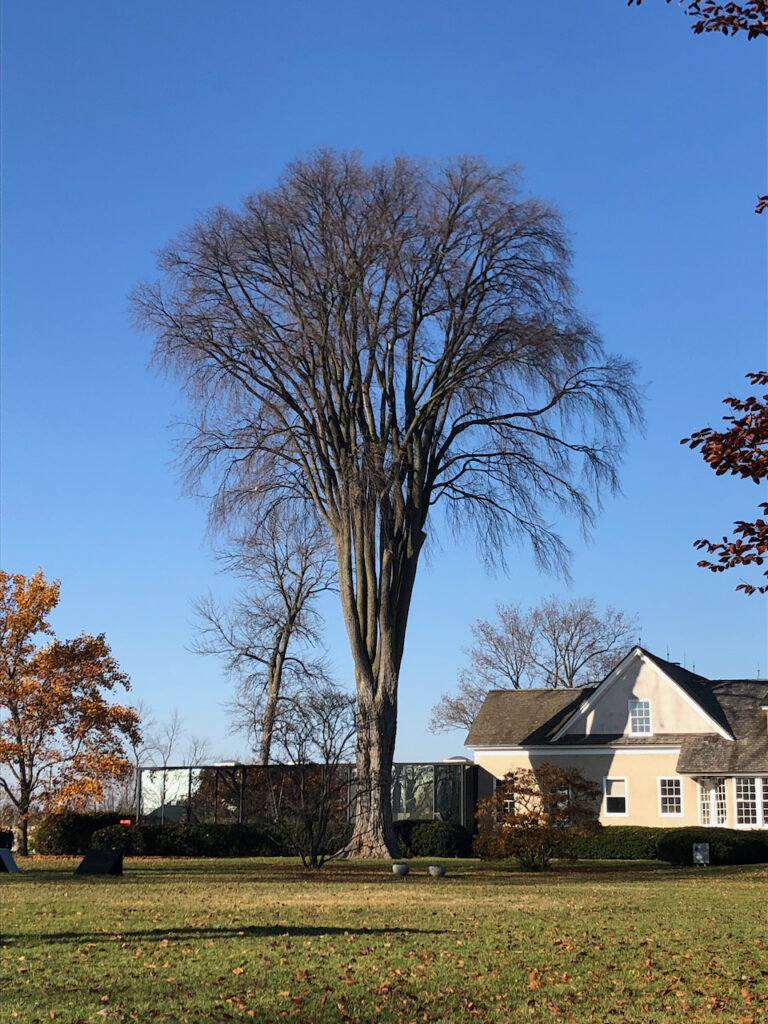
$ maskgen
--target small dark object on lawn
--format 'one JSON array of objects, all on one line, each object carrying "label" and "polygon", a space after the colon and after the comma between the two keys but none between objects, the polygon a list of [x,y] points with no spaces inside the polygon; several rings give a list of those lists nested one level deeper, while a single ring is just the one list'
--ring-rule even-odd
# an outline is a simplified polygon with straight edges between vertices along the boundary
[{"label": "small dark object on lawn", "polygon": [[123,875],[123,854],[117,851],[103,850],[88,850],[79,866],[75,870],[74,874],[87,875]]},{"label": "small dark object on lawn", "polygon": [[12,853],[9,849],[0,848],[0,872],[16,873],[19,870]]}]

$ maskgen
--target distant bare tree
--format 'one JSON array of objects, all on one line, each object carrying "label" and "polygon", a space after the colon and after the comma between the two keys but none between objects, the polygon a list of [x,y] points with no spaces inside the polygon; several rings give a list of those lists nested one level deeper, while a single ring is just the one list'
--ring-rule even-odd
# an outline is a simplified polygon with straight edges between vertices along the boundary
[{"label": "distant bare tree", "polygon": [[194,767],[198,767],[210,764],[213,759],[212,749],[208,737],[202,736],[198,734],[193,734],[188,741],[182,758],[183,764]]},{"label": "distant bare tree", "polygon": [[355,750],[355,697],[329,684],[293,692],[281,699],[273,727],[273,739],[279,767],[268,766],[268,783],[273,797],[279,792],[279,807],[275,799],[276,824],[284,831],[284,839],[301,858],[304,865],[316,868],[341,851],[345,843],[334,841],[334,826],[347,821],[350,804],[350,784],[349,765]]},{"label": "distant bare tree", "polygon": [[147,736],[145,743],[145,750],[153,764],[166,767],[173,763],[174,757],[180,757],[180,753],[178,748],[184,732],[183,718],[177,707],[173,709],[168,719],[156,725],[152,733]]},{"label": "distant bare tree", "polygon": [[470,728],[489,690],[495,688],[519,688],[526,685],[534,666],[534,623],[531,613],[523,612],[518,605],[496,603],[497,622],[493,623],[478,619],[471,627],[474,644],[466,651],[470,660],[470,667],[460,670],[458,692],[454,695],[445,694],[433,708],[429,727],[432,732],[440,732],[460,728]]},{"label": "distant bare tree", "polygon": [[361,856],[391,856],[398,853],[391,812],[391,774],[396,732],[398,684],[410,605],[430,509],[441,502],[454,526],[477,524],[479,541],[498,566],[508,539],[528,539],[540,565],[563,568],[568,552],[550,525],[554,509],[590,524],[603,494],[615,489],[624,428],[639,416],[632,364],[604,354],[598,333],[574,306],[568,248],[558,216],[548,205],[522,195],[516,173],[469,157],[436,166],[401,157],[366,167],[357,155],[324,151],[291,165],[273,190],[249,197],[240,212],[216,208],[183,233],[159,258],[166,285],[143,285],[133,294],[137,323],[156,334],[156,362],[176,372],[201,413],[187,452],[191,483],[209,475],[219,488],[216,506],[229,514],[246,500],[257,528],[272,511],[313,505],[334,540],[341,602],[354,663],[358,700],[357,777],[360,784],[352,849]]},{"label": "distant bare tree", "polygon": [[587,681],[604,678],[626,653],[638,634],[637,620],[610,606],[600,613],[593,598],[580,598],[563,601],[552,595],[533,612],[536,641],[535,671],[537,682],[549,687],[573,687]]},{"label": "distant bare tree", "polygon": [[259,764],[269,763],[275,718],[281,693],[288,687],[329,682],[325,661],[314,652],[320,643],[319,628],[320,620],[313,603],[317,596],[335,586],[335,561],[329,539],[321,525],[304,517],[283,516],[274,511],[268,515],[259,532],[234,539],[222,557],[229,570],[244,580],[243,594],[227,609],[220,609],[210,597],[198,602],[199,633],[193,649],[200,653],[222,656],[228,670],[238,681],[236,697],[228,705],[236,727],[245,729],[258,748]]},{"label": "distant bare tree", "polygon": [[525,612],[520,606],[497,604],[497,620],[494,624],[480,619],[472,627],[474,642],[467,652],[471,665],[460,672],[458,694],[445,694],[433,708],[429,728],[434,732],[470,727],[490,689],[516,689],[533,686],[574,687],[590,679],[602,679],[622,659],[637,632],[637,620],[611,607],[600,613],[593,599],[573,599],[566,602],[552,595],[534,609]]}]

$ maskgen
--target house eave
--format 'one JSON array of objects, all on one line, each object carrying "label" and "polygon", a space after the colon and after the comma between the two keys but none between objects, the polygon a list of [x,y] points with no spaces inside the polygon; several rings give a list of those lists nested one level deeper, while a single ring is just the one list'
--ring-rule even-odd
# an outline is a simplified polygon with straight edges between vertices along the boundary
[{"label": "house eave", "polygon": [[613,744],[592,745],[560,743],[556,745],[517,746],[498,745],[494,746],[480,746],[474,747],[475,753],[490,755],[530,754],[554,756],[581,754],[615,754],[620,753],[643,754],[680,754],[680,744],[670,745],[659,744],[653,745]]}]

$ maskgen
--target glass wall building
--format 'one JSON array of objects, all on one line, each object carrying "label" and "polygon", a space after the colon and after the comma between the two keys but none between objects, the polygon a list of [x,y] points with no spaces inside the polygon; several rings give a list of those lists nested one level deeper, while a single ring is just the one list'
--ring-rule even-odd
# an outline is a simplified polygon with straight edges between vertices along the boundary
[{"label": "glass wall building", "polygon": [[[144,768],[140,770],[137,797],[137,818],[145,823],[186,822],[209,824],[251,823],[279,816],[285,781],[293,770],[291,766],[270,766],[235,764],[220,764],[201,767]],[[462,760],[453,762],[399,763],[393,766],[392,789],[393,820],[451,820],[474,831],[477,800],[493,792],[493,777],[479,766]],[[354,765],[343,765],[338,768],[348,793],[343,814],[350,818],[354,818]]]}]

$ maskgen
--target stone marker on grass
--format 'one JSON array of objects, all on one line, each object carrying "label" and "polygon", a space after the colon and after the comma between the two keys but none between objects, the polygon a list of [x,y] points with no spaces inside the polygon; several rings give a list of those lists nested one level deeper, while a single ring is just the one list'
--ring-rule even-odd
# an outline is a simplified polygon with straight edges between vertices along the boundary
[{"label": "stone marker on grass", "polygon": [[87,851],[81,863],[75,870],[74,874],[85,875],[123,875],[123,855],[119,851],[99,850],[92,849]]}]

